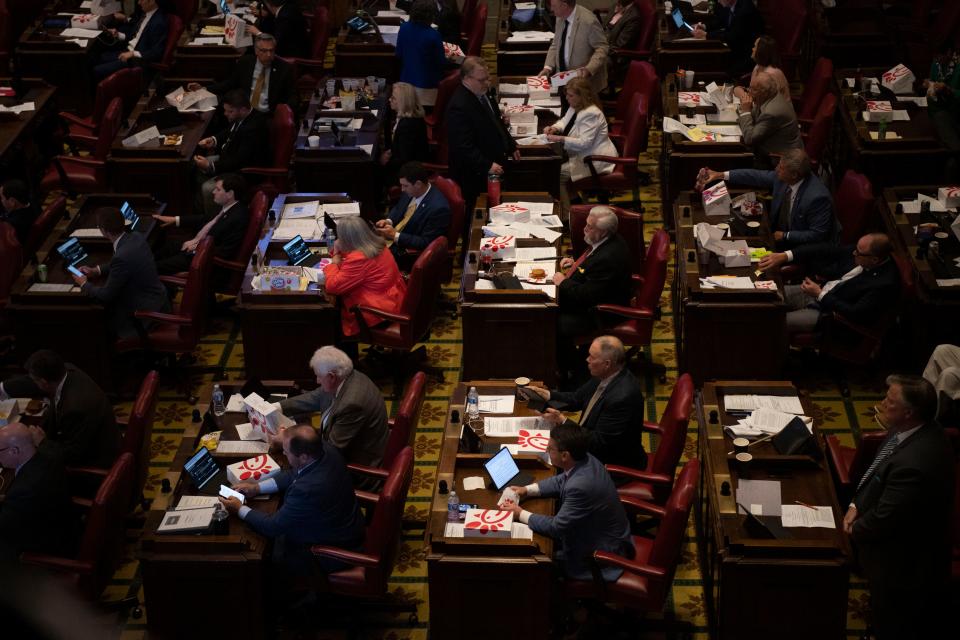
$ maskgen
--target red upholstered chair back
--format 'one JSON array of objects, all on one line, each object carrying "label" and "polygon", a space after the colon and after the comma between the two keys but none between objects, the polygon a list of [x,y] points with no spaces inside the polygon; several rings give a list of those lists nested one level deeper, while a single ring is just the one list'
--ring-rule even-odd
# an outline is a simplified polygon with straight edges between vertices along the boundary
[{"label": "red upholstered chair back", "polygon": [[848,474],[851,484],[850,491],[854,490],[865,472],[875,458],[880,446],[887,435],[885,431],[868,431],[861,433],[861,439],[857,446],[849,467]]},{"label": "red upholstered chair back", "polygon": [[293,111],[288,104],[281,104],[276,107],[273,115],[271,125],[271,144],[273,148],[273,167],[280,169],[289,168],[290,160],[294,150],[296,131]]},{"label": "red upholstered chair back", "polygon": [[399,452],[389,470],[389,475],[384,484],[373,512],[372,520],[367,527],[363,549],[365,553],[380,559],[376,568],[365,568],[365,591],[372,594],[382,594],[386,592],[388,578],[391,572],[399,545],[402,515],[409,487],[412,479],[413,457],[413,449],[408,446]]},{"label": "red upholstered chair back", "polygon": [[865,176],[852,170],[847,170],[834,196],[834,210],[841,226],[840,245],[855,244],[870,226],[876,212],[876,205],[871,184]]},{"label": "red upholstered chair back", "polygon": [[900,273],[900,281],[901,288],[900,292],[901,302],[906,303],[916,299],[916,285],[914,277],[914,270],[908,257],[894,252],[893,257],[897,264],[898,269]]},{"label": "red upholstered chair back", "polygon": [[174,11],[184,24],[189,24],[196,14],[198,5],[197,0],[174,0]]},{"label": "red upholstered chair back", "polygon": [[[269,200],[266,194],[261,190],[257,190],[250,201],[248,209],[248,226],[235,256],[232,257],[233,261],[244,265],[248,264],[260,238],[269,205]],[[227,272],[226,282],[218,282],[216,291],[234,295],[239,291],[245,274],[243,270],[229,270],[223,269],[222,272]]]},{"label": "red upholstered chair back", "polygon": [[134,474],[135,490],[131,498],[136,501],[143,491],[149,472],[152,430],[157,401],[157,393],[159,382],[159,373],[155,371],[150,371],[143,380],[131,411],[120,449],[120,454],[129,453],[133,456],[135,469]]},{"label": "red upholstered chair back", "polygon": [[442,192],[448,202],[451,213],[450,224],[447,231],[447,251],[449,259],[441,276],[441,282],[450,282],[453,276],[453,267],[455,259],[457,243],[460,237],[463,228],[465,212],[465,203],[459,185],[451,179],[437,175],[431,178],[431,183]]},{"label": "red upholstered chair back", "polygon": [[406,447],[411,444],[410,440],[415,430],[423,403],[425,394],[426,376],[425,372],[417,372],[410,380],[405,390],[396,415],[393,419],[386,447],[383,456],[382,467],[387,468],[391,467],[398,454]]},{"label": "red upholstered chair back", "polygon": [[[610,207],[618,217],[618,234],[623,237],[626,241],[631,253],[631,273],[642,273],[645,256],[645,243],[643,233],[643,217],[640,213],[614,206],[604,205]],[[589,211],[596,205],[572,205],[570,211],[571,247],[575,257],[579,257],[586,248],[583,232]]]},{"label": "red upholstered chair back", "polygon": [[665,515],[660,522],[647,564],[664,569],[668,573],[661,579],[649,579],[650,602],[663,602],[670,590],[677,565],[679,561],[690,510],[696,498],[700,464],[698,459],[691,459],[683,467],[676,481],[672,492],[665,506]]},{"label": "red upholstered chair back", "polygon": [[813,120],[825,94],[828,93],[833,74],[833,64],[830,59],[822,57],[817,60],[811,73],[806,82],[797,115],[799,120]]},{"label": "red upholstered chair back", "polygon": [[[659,422],[663,434],[649,462],[647,472],[665,474],[672,477],[685,447],[687,430],[693,401],[694,387],[690,374],[684,374],[677,380],[665,410]],[[656,495],[655,502],[662,503],[666,497],[670,487],[663,487],[663,497]],[[654,485],[655,496],[660,486]]]},{"label": "red upholstered chair back", "polygon": [[122,69],[109,76],[105,81],[113,78],[115,85],[114,89],[115,95],[120,97],[123,102],[122,113],[122,117],[128,116],[136,105],[142,95],[143,83],[143,68],[138,66]]},{"label": "red upholstered chair back", "polygon": [[30,229],[24,250],[24,259],[28,260],[32,258],[43,243],[47,239],[59,220],[63,217],[66,207],[66,196],[60,196],[49,205],[37,218],[32,225]]},{"label": "red upholstered chair back", "polygon": [[460,26],[461,33],[467,33],[470,29],[478,4],[478,0],[464,0],[461,12],[461,28]]},{"label": "red upholstered chair back", "polygon": [[126,530],[125,519],[133,486],[135,462],[131,453],[123,453],[118,458],[101,484],[88,513],[76,560],[93,568],[92,574],[81,574],[79,588],[90,600],[96,600],[112,577],[123,555]]},{"label": "red upholstered chair back", "polygon": [[634,4],[637,8],[641,27],[640,25],[634,44],[635,49],[648,51],[652,50],[653,46],[654,36],[656,32],[657,18],[653,0],[634,0]]},{"label": "red upholstered chair back", "polygon": [[323,61],[325,57],[330,35],[330,26],[329,9],[324,6],[317,6],[314,10],[313,19],[311,25],[311,40],[310,59],[319,61]]},{"label": "red upholstered chair back", "polygon": [[93,155],[96,160],[105,161],[108,155],[114,139],[120,129],[121,123],[122,101],[120,97],[115,97],[109,103],[102,119],[99,133]]},{"label": "red upholstered chair back", "polygon": [[[621,157],[637,157],[647,149],[648,137],[648,116],[650,112],[650,106],[644,96],[638,93],[631,98],[624,120],[623,133],[623,147],[621,151]],[[623,173],[636,175],[636,166],[624,167]],[[618,165],[616,171],[620,169],[623,165]]]},{"label": "red upholstered chair back", "polygon": [[178,314],[193,319],[189,324],[180,326],[178,330],[180,340],[187,344],[195,344],[199,339],[204,328],[209,297],[210,276],[213,254],[213,238],[208,236],[199,244],[191,262],[186,281],[178,308]]},{"label": "red upholstered chair back", "polygon": [[812,162],[819,163],[824,153],[832,126],[837,100],[836,96],[831,93],[826,93],[823,98],[809,130],[805,144],[805,150]]},{"label": "red upholstered chair back", "polygon": [[11,21],[9,11],[7,5],[6,0],[0,0],[0,70],[6,72],[10,54],[11,54],[13,37]]},{"label": "red upholstered chair back", "polygon": [[614,116],[619,121],[625,121],[634,96],[639,95],[646,105],[647,113],[654,112],[659,104],[659,81],[654,66],[647,62],[634,60],[630,62],[623,86],[618,96]]},{"label": "red upholstered chair back", "polygon": [[23,252],[18,240],[13,226],[5,223],[0,223],[0,305],[4,304],[9,298],[11,288],[21,272],[24,264]]},{"label": "red upholstered chair back", "polygon": [[410,317],[411,321],[404,330],[411,345],[426,334],[434,317],[434,311],[441,284],[441,275],[444,262],[447,258],[447,237],[438,237],[418,256],[411,270],[407,282],[407,291],[399,313]]},{"label": "red upholstered chair back", "polygon": [[669,234],[662,228],[655,232],[648,248],[642,272],[644,279],[635,299],[633,306],[637,308],[656,310],[665,284],[667,263],[669,259]]},{"label": "red upholstered chair back", "polygon": [[[427,124],[435,129],[442,128],[445,116],[447,104],[460,83],[459,70],[454,70],[441,80],[438,87],[437,96],[433,109],[430,115],[426,117]],[[434,138],[436,141],[439,131],[433,131]]]},{"label": "red upholstered chair back", "polygon": [[468,33],[466,54],[470,56],[480,56],[484,35],[485,35],[488,10],[486,2],[478,5],[468,26],[467,35]]},{"label": "red upholstered chair back", "polygon": [[163,55],[160,61],[161,65],[168,67],[172,64],[176,46],[182,35],[185,27],[184,21],[177,14],[167,14],[168,26],[168,35],[166,44]]}]

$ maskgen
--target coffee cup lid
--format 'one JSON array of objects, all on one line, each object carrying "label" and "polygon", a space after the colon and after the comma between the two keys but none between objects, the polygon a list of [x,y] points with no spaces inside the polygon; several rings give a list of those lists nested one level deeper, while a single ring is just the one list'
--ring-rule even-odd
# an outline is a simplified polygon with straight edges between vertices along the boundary
[{"label": "coffee cup lid", "polygon": [[753,456],[750,453],[743,452],[736,454],[735,458],[738,462],[745,463],[752,461]]},{"label": "coffee cup lid", "polygon": [[738,437],[733,440],[733,445],[736,447],[744,447],[749,446],[750,443],[748,439],[743,437]]},{"label": "coffee cup lid", "polygon": [[759,228],[761,224],[757,221],[749,221],[748,223],[747,221],[747,226],[751,228]]},{"label": "coffee cup lid", "polygon": [[530,379],[526,377],[519,377],[515,379],[515,384],[521,386],[525,386],[529,384],[530,383]]}]

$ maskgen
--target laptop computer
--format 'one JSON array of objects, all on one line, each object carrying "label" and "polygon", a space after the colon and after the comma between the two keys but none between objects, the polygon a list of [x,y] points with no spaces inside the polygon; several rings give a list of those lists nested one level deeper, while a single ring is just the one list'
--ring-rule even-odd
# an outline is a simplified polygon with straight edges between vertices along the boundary
[{"label": "laptop computer", "polygon": [[780,522],[780,517],[768,517],[764,520],[750,512],[742,503],[737,502],[737,512],[745,514],[745,518],[743,524],[744,528],[751,537],[761,539],[783,539],[790,538],[791,534],[784,528]]},{"label": "laptop computer", "polygon": [[68,240],[57,248],[57,251],[61,256],[68,267],[75,267],[83,263],[88,258],[88,254],[80,243],[78,239],[74,237]]},{"label": "laptop computer", "polygon": [[185,131],[186,127],[183,119],[176,107],[167,107],[153,111],[153,117],[154,123],[158,130],[162,134],[171,134]]},{"label": "laptop computer", "polygon": [[283,245],[283,249],[287,255],[290,266],[312,267],[321,261],[321,257],[311,252],[308,246],[300,235],[298,235]]},{"label": "laptop computer", "polygon": [[514,458],[508,448],[502,448],[497,453],[484,463],[484,467],[491,480],[487,488],[499,490],[511,485],[529,485],[533,480],[532,476],[521,473]]},{"label": "laptop computer", "polygon": [[694,28],[686,22],[679,7],[676,7],[671,14],[674,23],[677,28],[686,28],[692,33]]},{"label": "laptop computer", "polygon": [[122,215],[125,221],[125,224],[129,225],[127,230],[132,231],[136,229],[140,222],[140,218],[128,201],[124,201],[120,209]]},{"label": "laptop computer", "polygon": [[184,469],[190,477],[196,490],[201,494],[218,496],[221,484],[230,486],[226,471],[220,467],[206,447],[201,447],[184,465]]}]

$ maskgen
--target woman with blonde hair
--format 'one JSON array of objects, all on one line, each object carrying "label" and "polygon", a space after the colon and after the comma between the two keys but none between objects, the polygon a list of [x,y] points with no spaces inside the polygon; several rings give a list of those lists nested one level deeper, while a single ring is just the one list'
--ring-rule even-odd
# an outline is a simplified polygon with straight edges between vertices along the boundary
[{"label": "woman with blonde hair", "polygon": [[390,112],[384,130],[384,149],[380,157],[380,164],[383,168],[382,184],[388,187],[396,185],[396,176],[400,167],[410,161],[428,161],[429,153],[426,124],[424,118],[424,111],[417,97],[416,89],[410,83],[398,82],[392,85],[389,101]]},{"label": "woman with blonde hair", "polygon": [[[406,292],[406,285],[385,240],[373,231],[365,220],[359,217],[347,217],[337,220],[337,237],[331,257],[332,262],[324,268],[326,293],[340,297],[343,335],[348,338],[359,335],[360,327],[352,309],[358,305],[367,305],[397,313]],[[380,319],[374,315],[364,314],[365,321],[372,325],[378,324]]]},{"label": "woman with blonde hair", "polygon": [[[599,99],[589,80],[577,77],[566,84],[566,97],[569,107],[561,119],[552,126],[546,127],[543,132],[551,142],[561,142],[569,158],[561,165],[560,186],[561,218],[566,222],[569,216],[570,200],[567,183],[585,178],[592,174],[583,159],[590,155],[619,156],[618,151],[609,137],[606,118],[599,106]],[[593,164],[599,174],[611,173],[614,168],[613,163],[597,162]]]}]

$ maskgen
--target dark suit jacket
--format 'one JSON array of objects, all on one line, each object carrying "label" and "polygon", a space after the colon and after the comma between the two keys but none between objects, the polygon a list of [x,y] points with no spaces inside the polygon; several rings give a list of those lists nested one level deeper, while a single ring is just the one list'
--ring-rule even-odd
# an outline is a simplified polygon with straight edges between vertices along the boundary
[{"label": "dark suit jacket", "polygon": [[635,4],[631,2],[620,18],[617,23],[611,26],[608,20],[614,16],[615,6],[611,6],[607,22],[604,27],[611,50],[618,48],[632,48],[635,44],[640,32],[641,24],[639,13]]},{"label": "dark suit jacket", "polygon": [[165,312],[170,310],[170,304],[166,290],[160,281],[152,253],[142,234],[134,232],[124,234],[120,239],[113,257],[108,265],[101,265],[101,271],[107,282],[98,287],[88,280],[82,287],[83,292],[107,307],[111,317],[111,324],[116,334],[121,337],[134,337],[138,334],[133,313],[138,310]]},{"label": "dark suit jacket", "polygon": [[[295,112],[297,103],[292,66],[281,59],[275,58],[270,68],[269,83],[267,89],[269,108],[271,112],[280,104],[288,104]],[[252,92],[254,72],[257,60],[255,56],[251,55],[241,57],[234,67],[232,73],[228,78],[209,87],[209,91],[220,96],[233,89],[240,89],[252,97]]]},{"label": "dark suit jacket", "polygon": [[[789,232],[781,245],[785,248],[791,248],[803,244],[813,243],[836,242],[839,236],[840,226],[833,213],[831,193],[816,175],[810,174],[800,185],[790,216]],[[765,171],[749,169],[735,169],[730,171],[730,184],[753,186],[771,190],[773,197],[770,214],[771,226],[776,230],[787,230],[786,220],[780,220],[779,216],[787,190],[787,185],[778,179],[775,171]]]},{"label": "dark suit jacket", "polygon": [[[609,383],[581,426],[590,433],[590,452],[604,463],[622,465],[641,470],[646,469],[647,459],[641,440],[641,426],[644,419],[643,397],[638,380],[631,372],[624,368]],[[598,378],[592,378],[585,384],[573,392],[551,391],[551,400],[565,405],[564,410],[584,410],[601,382]]]},{"label": "dark suit jacket", "polygon": [[277,16],[270,15],[263,18],[259,21],[259,29],[274,36],[277,42],[277,48],[276,55],[280,57],[294,57],[307,58],[310,43],[307,32],[307,23],[300,8],[293,2],[289,2],[282,7]]},{"label": "dark suit jacket", "polygon": [[393,175],[408,161],[427,161],[429,157],[429,150],[426,124],[423,118],[404,117],[399,119],[395,132],[392,127],[387,127],[384,132],[386,148],[391,150],[391,157],[387,167]]},{"label": "dark suit jacket", "polygon": [[0,504],[0,544],[15,554],[29,551],[62,555],[68,552],[76,532],[76,525],[68,495],[63,463],[57,456],[40,449],[30,460],[23,464],[6,492],[5,498]]},{"label": "dark suit jacket", "polygon": [[625,240],[618,234],[614,234],[589,255],[575,272],[561,282],[558,288],[558,303],[564,312],[584,312],[599,304],[627,304],[631,295],[631,281],[630,254]]},{"label": "dark suit jacket", "polygon": [[[166,46],[169,26],[166,14],[158,9],[153,15],[144,30],[135,48],[140,54],[140,59],[142,63],[153,62],[158,62],[162,59]],[[124,32],[126,37],[124,48],[136,34],[139,27],[139,19],[140,13],[139,8],[130,19],[117,30]]]},{"label": "dark suit jacket", "polygon": [[444,42],[462,46],[460,26],[461,20],[461,14],[457,6],[456,0],[441,0],[440,4],[433,22],[437,25],[437,30],[440,34]]},{"label": "dark suit jacket", "polygon": [[734,75],[738,76],[750,71],[754,65],[751,54],[755,39],[763,33],[763,19],[752,0],[737,0],[732,11],[717,3],[715,11],[715,18],[708,33],[708,37],[721,40],[729,46],[731,51],[729,72]]},{"label": "dark suit jacket", "polygon": [[238,126],[235,131],[230,132],[233,125],[229,125],[215,135],[219,157],[215,162],[214,173],[237,172],[244,168],[258,166],[262,166],[271,162],[267,116],[253,108],[249,114]]},{"label": "dark suit jacket", "polygon": [[[837,312],[857,323],[867,323],[896,304],[899,295],[900,281],[899,270],[894,259],[890,259],[872,269],[866,270],[857,276],[831,290],[818,304],[823,313]],[[813,267],[816,273],[831,280],[840,278],[855,266],[853,256],[854,246],[840,246],[828,244],[800,245],[793,250],[794,260]]]},{"label": "dark suit jacket", "polygon": [[13,226],[18,240],[21,246],[25,246],[27,240],[32,226],[39,215],[39,209],[29,204],[28,206],[5,213],[0,216],[0,221],[4,221]]},{"label": "dark suit jacket", "polygon": [[495,162],[503,166],[507,157],[515,151],[516,145],[504,124],[496,101],[490,101],[495,113],[491,113],[476,96],[461,84],[454,93],[448,105],[445,119],[449,146],[449,160],[451,176],[460,185],[466,201],[470,201],[486,189],[486,181],[490,165]]},{"label": "dark suit jacket", "polygon": [[[423,250],[437,237],[444,236],[449,228],[451,213],[447,200],[437,187],[432,186],[429,190],[402,231],[397,234],[396,239],[391,249],[399,263],[400,258],[405,256],[405,249]],[[409,195],[404,194],[390,212],[388,217],[394,225],[399,223],[412,199]]]},{"label": "dark suit jacket", "polygon": [[318,388],[310,392],[281,401],[281,408],[285,415],[294,415],[329,411],[321,427],[323,438],[339,450],[347,462],[377,467],[381,464],[388,437],[387,415],[383,398],[378,387],[362,372],[355,370],[344,382],[339,394],[335,397]]},{"label": "dark suit jacket", "polygon": [[[560,497],[559,511],[553,516],[532,514],[527,523],[534,532],[549,536],[562,544],[561,563],[566,576],[576,579],[592,579],[591,560],[594,551],[603,550],[630,557],[634,555],[629,522],[612,480],[601,462],[589,453],[586,458],[567,473],[560,473],[537,484],[542,497]],[[623,573],[622,569],[606,565],[602,570],[603,579],[613,582]]]},{"label": "dark suit jacket", "polygon": [[894,449],[866,480],[853,499],[859,514],[853,525],[852,538],[856,546],[861,566],[873,589],[886,585],[900,589],[937,588],[943,583],[949,569],[949,541],[955,470],[951,446],[939,423],[930,423],[922,427]]},{"label": "dark suit jacket", "polygon": [[[209,235],[214,241],[214,251],[216,255],[225,259],[233,260],[246,233],[249,224],[249,215],[247,206],[242,201],[237,201],[217,222],[210,230]],[[180,216],[180,226],[196,229],[198,232],[212,217],[201,214],[197,215]]]}]

